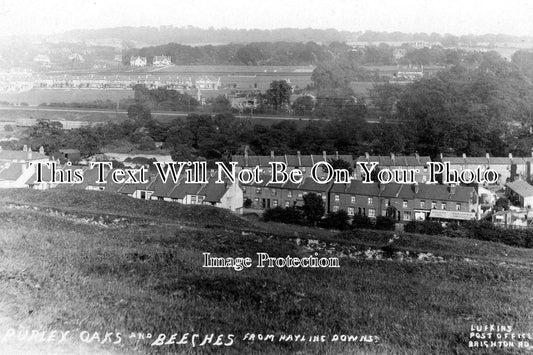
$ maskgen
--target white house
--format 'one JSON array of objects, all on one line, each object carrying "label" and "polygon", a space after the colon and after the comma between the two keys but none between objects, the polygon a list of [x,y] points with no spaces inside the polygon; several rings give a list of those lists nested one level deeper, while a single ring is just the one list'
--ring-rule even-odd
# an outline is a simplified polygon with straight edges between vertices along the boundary
[{"label": "white house", "polygon": [[154,56],[153,61],[153,65],[156,66],[166,66],[171,65],[171,56],[167,56],[161,55],[163,56]]},{"label": "white house", "polygon": [[131,56],[133,57],[130,57],[130,66],[133,67],[144,67],[147,65],[147,61],[146,57],[135,56]]}]

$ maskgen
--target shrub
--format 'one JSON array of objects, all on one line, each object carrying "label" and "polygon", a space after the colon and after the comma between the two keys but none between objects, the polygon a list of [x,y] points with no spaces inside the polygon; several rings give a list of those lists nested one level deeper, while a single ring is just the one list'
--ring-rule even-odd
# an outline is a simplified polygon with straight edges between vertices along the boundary
[{"label": "shrub", "polygon": [[533,248],[533,231],[528,229],[519,230],[515,229],[507,229],[495,226],[490,221],[465,221],[461,226],[453,228],[454,227],[447,228],[446,234],[451,237],[464,237],[479,240],[502,243],[511,246],[529,248]]},{"label": "shrub", "polygon": [[395,228],[395,221],[393,218],[385,216],[378,216],[376,219],[375,228],[379,230],[394,230]]},{"label": "shrub", "polygon": [[252,200],[249,198],[247,198],[243,203],[243,207],[246,208],[250,208],[252,205]]},{"label": "shrub", "polygon": [[270,221],[283,223],[290,224],[305,224],[305,217],[302,211],[294,207],[283,208],[278,206],[270,209],[266,210],[263,215],[263,220],[266,222]]},{"label": "shrub", "polygon": [[407,223],[404,227],[404,232],[434,235],[442,234],[445,231],[440,222],[427,220],[423,221],[411,221]]},{"label": "shrub", "polygon": [[329,212],[323,221],[322,219],[321,226],[329,229],[336,229],[342,231],[348,229],[349,225],[348,221],[349,219],[347,212],[344,210],[340,210],[336,212]]},{"label": "shrub", "polygon": [[354,228],[358,228],[369,229],[374,227],[374,225],[372,221],[369,217],[362,215],[358,214],[353,217],[352,222],[352,227]]}]

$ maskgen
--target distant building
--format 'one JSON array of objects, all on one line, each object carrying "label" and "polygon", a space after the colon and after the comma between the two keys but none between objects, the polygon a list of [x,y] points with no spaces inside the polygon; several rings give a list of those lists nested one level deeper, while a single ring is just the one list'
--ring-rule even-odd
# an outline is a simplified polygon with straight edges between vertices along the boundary
[{"label": "distant building", "polygon": [[154,56],[153,61],[153,65],[156,66],[166,66],[171,65],[171,56],[167,56],[161,55],[163,56]]},{"label": "distant building", "polygon": [[144,67],[147,65],[147,61],[146,57],[134,56],[133,55],[130,59],[130,66],[133,67]]},{"label": "distant building", "polygon": [[530,209],[533,207],[533,186],[532,186],[526,182],[521,180],[510,182],[505,185],[507,190],[508,194],[512,196],[514,195],[519,197],[519,201],[520,207]]},{"label": "distant building", "polygon": [[356,163],[362,163],[364,162],[369,163],[376,162],[377,164],[376,169],[407,169],[405,170],[413,169],[417,169],[421,172],[415,174],[415,182],[424,183],[428,180],[428,168],[427,163],[431,161],[430,156],[421,156],[417,154],[413,156],[398,156],[392,153],[388,156],[372,156],[367,153],[363,156],[360,156],[356,161],[355,165],[356,171],[356,175],[358,179],[363,177],[363,171],[361,165]]},{"label": "distant building", "polygon": [[42,54],[38,54],[38,55],[34,57],[33,61],[38,64],[42,66],[47,67],[51,66],[51,62],[50,58],[46,55]]},{"label": "distant building", "polygon": [[84,58],[81,54],[77,53],[73,53],[69,55],[68,58],[71,61],[76,61],[82,63],[86,60]]},{"label": "distant building", "polygon": [[221,82],[220,77],[217,79],[206,77],[201,77],[195,80],[195,86],[197,89],[206,90],[216,90],[220,89],[222,85]]},{"label": "distant building", "polygon": [[479,167],[484,170],[491,169],[497,172],[499,176],[498,185],[503,186],[505,183],[519,179],[528,180],[531,178],[531,165],[533,162],[533,157],[515,157],[511,154],[507,157],[491,157],[487,152],[486,156],[476,157],[469,157],[464,154],[460,157],[445,157],[441,155],[441,161],[450,163],[450,168],[460,171],[467,169],[475,170]]},{"label": "distant building", "polygon": [[25,146],[22,151],[4,150],[0,148],[0,188],[20,188],[29,187],[27,182],[35,172],[35,163],[40,163],[48,162],[50,158],[44,155],[44,149],[40,148],[39,152],[33,152]]}]

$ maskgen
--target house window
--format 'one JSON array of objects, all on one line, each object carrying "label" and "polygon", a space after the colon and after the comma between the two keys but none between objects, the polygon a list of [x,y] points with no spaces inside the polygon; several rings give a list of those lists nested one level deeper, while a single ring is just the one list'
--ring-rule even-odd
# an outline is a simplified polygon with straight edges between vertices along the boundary
[{"label": "house window", "polygon": [[285,203],[285,207],[290,207],[290,201],[286,201]]},{"label": "house window", "polygon": [[246,186],[242,186],[243,193],[246,193]]},{"label": "house window", "polygon": [[290,189],[287,193],[287,197],[290,198],[292,197],[292,192]]},{"label": "house window", "polygon": [[421,208],[425,208],[425,201],[423,200],[420,201],[420,206]]},{"label": "house window", "polygon": [[348,207],[347,212],[348,216],[354,216],[355,212],[355,209],[352,207]]},{"label": "house window", "polygon": [[261,194],[261,188],[257,188],[256,190],[256,194]]},{"label": "house window", "polygon": [[373,198],[371,197],[369,197],[367,201],[368,206],[369,205],[372,205],[373,203]]},{"label": "house window", "polygon": [[198,196],[197,202],[199,203],[199,204],[203,202],[203,196]]},{"label": "house window", "polygon": [[334,197],[334,201],[337,202],[341,201],[340,200],[340,196],[336,194]]},{"label": "house window", "polygon": [[351,196],[351,204],[355,204],[355,196]]},{"label": "house window", "polygon": [[459,211],[461,210],[461,203],[456,203],[456,210]]},{"label": "house window", "polygon": [[431,209],[436,209],[437,204],[436,201],[432,201],[431,204]]},{"label": "house window", "polygon": [[333,212],[338,212],[339,210],[339,206],[333,206]]},{"label": "house window", "polygon": [[194,204],[196,203],[196,196],[191,196],[191,203]]},{"label": "house window", "polygon": [[375,211],[375,209],[371,208],[368,211],[368,217],[374,217],[376,216]]},{"label": "house window", "polygon": [[299,192],[298,194],[298,198],[302,198],[302,192]]},{"label": "house window", "polygon": [[278,201],[279,200],[275,199],[273,201],[273,206],[276,207],[278,206]]},{"label": "house window", "polygon": [[403,216],[403,220],[408,221],[412,220],[411,219],[411,212],[409,211],[404,211]]},{"label": "house window", "polygon": [[272,196],[276,196],[277,193],[275,189],[271,189],[271,194]]},{"label": "house window", "polygon": [[407,208],[408,206],[408,201],[407,200],[403,200],[403,206],[402,204],[403,208]]},{"label": "house window", "polygon": [[321,193],[322,198],[325,202],[326,198],[326,193]]},{"label": "house window", "polygon": [[259,198],[254,198],[254,202],[255,204],[259,204]]},{"label": "house window", "polygon": [[389,207],[390,205],[390,201],[391,200],[387,199],[385,201],[385,207]]},{"label": "house window", "polygon": [[446,203],[444,202],[442,202],[441,205],[441,209],[445,210],[447,207]]}]

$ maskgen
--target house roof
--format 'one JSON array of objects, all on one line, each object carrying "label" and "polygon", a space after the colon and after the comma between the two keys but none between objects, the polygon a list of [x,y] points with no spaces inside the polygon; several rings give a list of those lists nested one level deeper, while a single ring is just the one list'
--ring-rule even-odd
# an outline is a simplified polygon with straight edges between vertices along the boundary
[{"label": "house roof", "polygon": [[310,177],[306,177],[297,189],[302,190],[314,192],[324,192],[328,191],[331,186],[334,183],[330,182],[324,184],[320,184]]},{"label": "house roof", "polygon": [[181,199],[185,198],[186,195],[196,195],[201,190],[202,186],[202,184],[196,183],[187,183],[183,180],[181,180],[177,186],[171,191],[168,197],[174,198],[177,199]]},{"label": "house roof", "polygon": [[417,194],[416,192],[415,198],[422,199],[447,201],[468,202],[471,200],[471,196],[475,189],[474,187],[460,186],[456,186],[454,187],[445,185],[433,184],[421,184],[417,186],[419,190]]},{"label": "house roof", "polygon": [[149,188],[153,191],[153,196],[160,197],[167,197],[170,193],[177,185],[172,179],[168,179],[164,183],[159,175],[158,175]]},{"label": "house roof", "polygon": [[378,196],[380,191],[380,189],[377,183],[368,183],[366,184],[359,180],[354,180],[346,190],[346,193],[349,194],[361,195],[370,196]]},{"label": "house roof", "polygon": [[[41,178],[43,182],[47,182],[51,181],[51,169],[47,167],[47,166],[43,164],[42,167],[42,174]],[[25,183],[27,185],[32,185],[39,184],[35,181],[37,181],[37,171],[35,171],[32,175]]]},{"label": "house roof", "polygon": [[215,183],[216,179],[211,179],[201,190],[198,194],[205,196],[204,201],[212,203],[218,203],[227,191],[229,189],[229,185],[226,183]]},{"label": "house roof", "polygon": [[368,156],[360,156],[355,162],[377,162],[379,166],[426,166],[428,162],[431,162],[431,158],[428,156],[373,156]]},{"label": "house roof", "polygon": [[533,186],[522,180],[515,180],[517,181],[510,182],[506,184],[507,187],[519,195],[523,197],[526,197],[533,196]]},{"label": "house roof", "polygon": [[323,155],[280,155],[272,157],[271,155],[262,155],[264,156],[250,155],[246,159],[244,155],[233,155],[231,159],[239,164],[237,165],[245,167],[250,166],[270,167],[269,162],[283,162],[292,167],[311,167],[316,163],[320,161],[324,161],[340,159],[347,161],[352,167],[354,163],[353,157],[350,155],[326,155],[325,160]]},{"label": "house roof", "polygon": [[28,151],[24,151],[6,150],[2,149],[0,152],[0,161],[27,161],[49,159],[49,157],[45,155],[38,152]]},{"label": "house roof", "polygon": [[14,181],[16,180],[22,175],[23,171],[23,163],[11,163],[1,168],[0,169],[0,181]]}]

